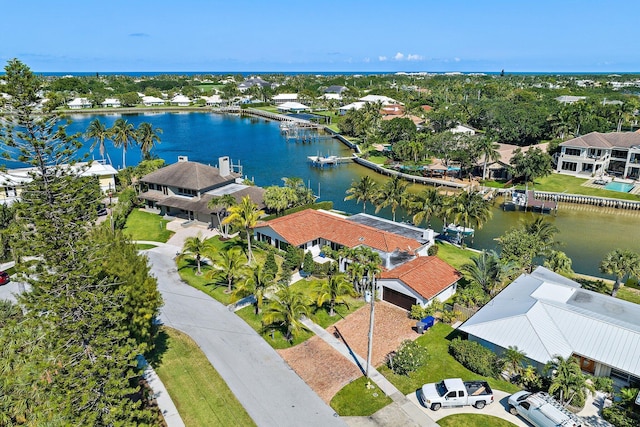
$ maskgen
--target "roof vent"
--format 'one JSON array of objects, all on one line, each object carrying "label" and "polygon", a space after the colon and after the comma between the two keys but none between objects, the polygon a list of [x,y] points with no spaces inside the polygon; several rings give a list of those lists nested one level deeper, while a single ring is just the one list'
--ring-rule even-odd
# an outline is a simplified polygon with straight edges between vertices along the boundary
[{"label": "roof vent", "polygon": [[178,162],[188,162],[188,156],[178,156]]}]

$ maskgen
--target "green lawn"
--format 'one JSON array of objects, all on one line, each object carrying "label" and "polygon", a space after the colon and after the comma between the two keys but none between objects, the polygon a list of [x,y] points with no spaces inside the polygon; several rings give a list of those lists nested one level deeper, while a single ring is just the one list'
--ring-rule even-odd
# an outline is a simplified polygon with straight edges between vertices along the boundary
[{"label": "green lawn", "polygon": [[186,426],[209,426],[213,425],[224,426],[256,426],[253,421],[209,361],[195,343],[186,335],[176,330],[164,327],[159,335],[162,342],[157,354],[151,356],[150,360],[160,378],[166,387],[180,414]]},{"label": "green lawn", "polygon": [[364,376],[352,382],[341,389],[331,400],[330,405],[340,416],[369,416],[391,403],[392,399],[384,394],[372,381],[373,388],[366,388],[367,380]]},{"label": "green lawn", "polygon": [[540,178],[535,181],[534,188],[540,191],[548,191],[561,193],[564,192],[572,194],[577,194],[631,200],[640,200],[640,196],[619,192],[582,186],[587,180],[567,175],[554,173],[543,178]]},{"label": "green lawn", "polygon": [[454,245],[443,242],[438,241],[436,242],[438,249],[437,256],[444,261],[456,268],[460,269],[462,265],[469,263],[471,259],[477,256],[477,253],[473,251],[465,249],[462,249]]},{"label": "green lawn", "polygon": [[129,236],[132,240],[144,240],[151,241],[166,242],[174,233],[166,229],[166,225],[169,221],[165,220],[157,214],[146,212],[136,209],[134,209],[128,217],[124,230],[124,233]]},{"label": "green lawn", "polygon": [[458,335],[457,331],[443,323],[438,323],[415,341],[427,348],[428,356],[426,365],[407,376],[394,374],[385,364],[377,369],[404,394],[415,391],[425,383],[437,382],[445,378],[461,378],[466,381],[482,379],[488,381],[491,387],[511,393],[519,391],[520,388],[506,381],[481,376],[470,371],[457,362],[449,353],[448,348],[449,342]]},{"label": "green lawn", "polygon": [[480,414],[456,414],[438,420],[438,424],[442,427],[508,427],[515,425],[506,420],[492,416]]},{"label": "green lawn", "polygon": [[146,250],[155,248],[158,246],[151,244],[136,244],[136,249],[139,250]]},{"label": "green lawn", "polygon": [[281,332],[276,330],[263,330],[261,314],[255,315],[254,312],[254,307],[251,305],[237,311],[235,313],[244,320],[255,330],[262,335],[266,342],[270,344],[275,349],[289,348],[299,344],[314,336],[313,332],[309,331],[303,331],[290,343],[286,340]]},{"label": "green lawn", "polygon": [[627,287],[621,287],[618,292],[616,297],[620,299],[628,301],[636,304],[640,304],[640,291]]}]

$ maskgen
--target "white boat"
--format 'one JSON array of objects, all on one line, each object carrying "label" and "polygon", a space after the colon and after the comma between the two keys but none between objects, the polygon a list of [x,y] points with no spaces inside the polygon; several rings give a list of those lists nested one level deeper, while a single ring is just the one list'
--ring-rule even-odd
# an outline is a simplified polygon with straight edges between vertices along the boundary
[{"label": "white boat", "polygon": [[466,236],[473,235],[475,230],[472,228],[460,226],[452,223],[445,227],[445,233],[454,234],[459,234],[463,236]]}]

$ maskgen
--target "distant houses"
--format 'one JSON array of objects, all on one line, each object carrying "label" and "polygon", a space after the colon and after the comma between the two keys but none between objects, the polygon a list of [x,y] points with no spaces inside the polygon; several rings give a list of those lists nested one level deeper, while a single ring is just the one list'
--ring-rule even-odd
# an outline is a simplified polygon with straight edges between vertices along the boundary
[{"label": "distant houses", "polygon": [[87,98],[77,97],[79,98],[75,98],[67,103],[68,108],[74,110],[90,108],[92,107],[92,103]]}]

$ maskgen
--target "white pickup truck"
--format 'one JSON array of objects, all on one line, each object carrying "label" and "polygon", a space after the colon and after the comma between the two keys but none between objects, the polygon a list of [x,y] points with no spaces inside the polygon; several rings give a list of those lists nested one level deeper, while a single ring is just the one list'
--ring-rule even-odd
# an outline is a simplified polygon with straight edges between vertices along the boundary
[{"label": "white pickup truck", "polygon": [[457,407],[471,405],[478,409],[482,409],[485,406],[492,403],[494,399],[492,391],[488,383],[484,381],[474,381],[464,382],[459,378],[453,379],[445,379],[438,383],[431,383],[423,385],[419,398],[424,406],[436,411],[443,407]]}]

